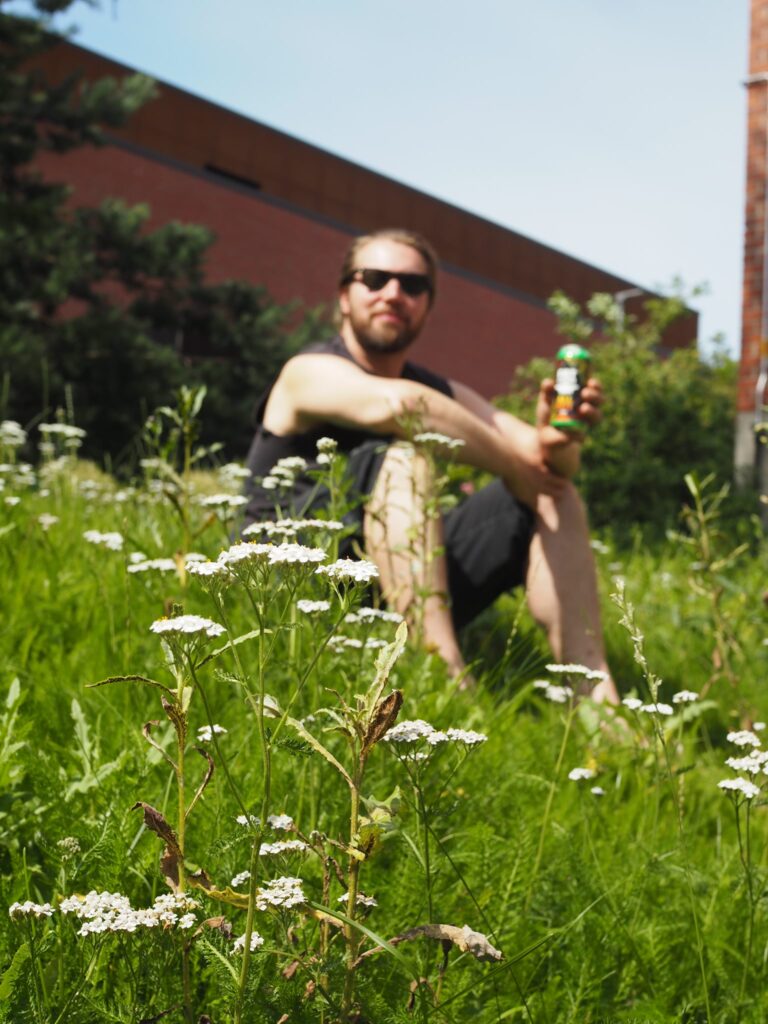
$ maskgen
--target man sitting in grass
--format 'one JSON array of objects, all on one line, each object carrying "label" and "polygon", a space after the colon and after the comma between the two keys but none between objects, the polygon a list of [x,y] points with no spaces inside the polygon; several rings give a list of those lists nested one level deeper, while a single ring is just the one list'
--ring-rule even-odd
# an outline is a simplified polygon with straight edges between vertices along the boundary
[{"label": "man sitting in grass", "polygon": [[[466,670],[456,633],[504,591],[524,584],[530,611],[547,633],[554,657],[560,662],[580,664],[606,675],[590,690],[593,699],[619,702],[606,665],[594,568],[584,507],[571,480],[579,467],[581,435],[561,432],[548,424],[554,385],[548,380],[541,385],[534,427],[496,408],[463,383],[448,380],[406,359],[426,320],[436,294],[436,255],[427,241],[413,232],[386,230],[354,240],[341,268],[338,299],[341,322],[339,335],[314,343],[288,361],[258,406],[258,429],[247,460],[253,475],[247,512],[249,522],[273,516],[274,494],[259,484],[279,459],[299,455],[316,467],[316,442],[324,435],[335,439],[348,458],[353,492],[368,499],[357,511],[358,543],[379,569],[382,594],[388,605],[409,616],[419,595],[424,645],[438,652],[458,679],[466,679]],[[425,432],[436,432],[461,442],[451,457],[495,475],[494,481],[441,518],[424,514],[432,492],[430,461],[404,441],[414,420]],[[598,422],[602,397],[598,381],[589,380],[578,415],[588,425]],[[298,478],[291,503],[298,514],[306,514],[315,495],[312,481]]]}]

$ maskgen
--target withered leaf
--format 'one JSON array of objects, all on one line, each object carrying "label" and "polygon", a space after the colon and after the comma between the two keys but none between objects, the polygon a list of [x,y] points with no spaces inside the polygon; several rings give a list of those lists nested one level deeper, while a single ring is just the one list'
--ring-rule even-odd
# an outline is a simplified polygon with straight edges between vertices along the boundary
[{"label": "withered leaf", "polygon": [[204,869],[199,869],[193,872],[190,872],[187,876],[188,881],[195,887],[208,891],[213,889],[213,883],[207,873]]},{"label": "withered leaf", "polygon": [[169,700],[163,695],[160,700],[163,708],[174,727],[178,735],[183,739],[186,735],[186,722],[185,717],[175,700]]},{"label": "withered leaf", "polygon": [[203,925],[220,932],[227,939],[231,938],[233,929],[230,921],[224,915],[221,915],[204,920]]},{"label": "withered leaf", "polygon": [[305,987],[304,996],[305,999],[310,1000],[314,998],[316,988],[316,984],[314,980],[310,979],[307,983]]},{"label": "withered leaf", "polygon": [[[463,952],[467,952],[482,961],[499,961],[503,959],[503,954],[490,944],[486,936],[471,929],[466,925],[461,928],[455,926],[443,924],[428,924],[413,928],[389,940],[391,947],[420,937],[427,937],[442,943],[449,942],[456,946]],[[378,946],[361,954],[356,963],[370,956],[382,951],[382,947]]]},{"label": "withered leaf", "polygon": [[394,690],[386,697],[381,700],[375,709],[368,729],[363,742],[362,753],[366,754],[375,743],[379,741],[394,724],[398,715],[403,702],[403,695],[401,690]]},{"label": "withered leaf", "polygon": [[140,801],[132,806],[131,810],[142,809],[145,827],[156,834],[164,841],[165,845],[160,861],[160,865],[163,876],[174,892],[178,890],[178,865],[182,857],[176,834],[160,812],[147,803]]},{"label": "withered leaf", "polygon": [[295,975],[300,965],[300,960],[294,960],[285,967],[281,973],[286,980],[291,980]]}]

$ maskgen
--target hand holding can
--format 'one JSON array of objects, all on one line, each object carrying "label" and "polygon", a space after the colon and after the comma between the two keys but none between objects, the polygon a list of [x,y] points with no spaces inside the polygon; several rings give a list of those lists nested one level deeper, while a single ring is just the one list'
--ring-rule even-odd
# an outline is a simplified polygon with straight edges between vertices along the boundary
[{"label": "hand holding can", "polygon": [[589,351],[580,345],[572,343],[564,346],[557,352],[557,362],[554,387],[555,395],[549,423],[560,430],[584,430],[585,424],[578,416],[578,411],[582,398],[582,390],[589,377],[591,359]]}]

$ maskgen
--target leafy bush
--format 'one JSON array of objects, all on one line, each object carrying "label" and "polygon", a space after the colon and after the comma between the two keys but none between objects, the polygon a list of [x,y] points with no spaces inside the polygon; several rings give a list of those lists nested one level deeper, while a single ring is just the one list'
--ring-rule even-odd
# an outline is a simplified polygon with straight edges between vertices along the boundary
[{"label": "leafy bush", "polygon": [[[686,496],[684,476],[694,470],[701,478],[713,473],[720,482],[731,479],[736,402],[737,365],[722,352],[704,362],[694,348],[677,349],[664,359],[657,354],[665,326],[685,311],[680,298],[648,301],[642,324],[631,316],[624,317],[611,296],[597,293],[587,305],[588,319],[577,304],[559,293],[551,301],[562,335],[588,345],[593,356],[592,372],[601,379],[606,398],[603,421],[585,442],[580,484],[595,527],[609,527],[625,538],[638,525],[658,534],[674,524]],[[509,410],[529,419],[540,379],[553,374],[552,360],[535,359],[516,373],[511,394],[500,403]],[[752,508],[752,495],[738,509]]]}]

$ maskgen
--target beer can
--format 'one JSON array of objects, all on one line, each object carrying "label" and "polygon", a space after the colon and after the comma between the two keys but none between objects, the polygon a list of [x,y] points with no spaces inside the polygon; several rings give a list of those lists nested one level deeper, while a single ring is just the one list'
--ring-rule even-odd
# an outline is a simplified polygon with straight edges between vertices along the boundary
[{"label": "beer can", "polygon": [[589,377],[591,357],[587,349],[575,343],[571,343],[564,346],[558,351],[555,378],[555,397],[550,418],[550,424],[562,430],[576,429],[583,430],[585,426],[584,422],[578,419],[576,414],[581,400],[581,392]]}]

